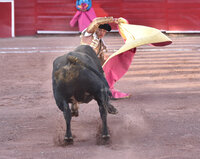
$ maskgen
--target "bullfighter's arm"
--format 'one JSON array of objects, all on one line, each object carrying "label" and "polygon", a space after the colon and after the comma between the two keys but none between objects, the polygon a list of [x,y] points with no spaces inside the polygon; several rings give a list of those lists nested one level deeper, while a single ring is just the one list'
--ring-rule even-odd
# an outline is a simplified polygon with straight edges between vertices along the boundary
[{"label": "bullfighter's arm", "polygon": [[111,17],[98,17],[97,19],[96,17],[88,27],[87,30],[88,33],[94,33],[97,29],[99,26],[99,25],[109,23],[113,23],[117,21],[115,18]]}]

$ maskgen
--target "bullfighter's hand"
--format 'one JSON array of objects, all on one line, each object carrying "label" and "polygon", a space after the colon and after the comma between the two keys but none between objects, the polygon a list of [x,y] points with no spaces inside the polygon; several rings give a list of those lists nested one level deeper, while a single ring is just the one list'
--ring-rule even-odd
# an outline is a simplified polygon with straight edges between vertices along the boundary
[{"label": "bullfighter's hand", "polygon": [[118,18],[114,18],[114,23],[119,24]]}]

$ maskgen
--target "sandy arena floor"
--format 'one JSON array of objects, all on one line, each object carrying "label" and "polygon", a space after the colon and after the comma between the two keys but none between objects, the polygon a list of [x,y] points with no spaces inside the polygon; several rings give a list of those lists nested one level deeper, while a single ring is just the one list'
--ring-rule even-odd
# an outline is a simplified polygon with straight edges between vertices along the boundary
[{"label": "sandy arena floor", "polygon": [[[161,47],[143,46],[138,48],[132,64],[128,72],[116,85],[119,90],[133,94],[130,99],[112,101],[112,104],[117,107],[119,114],[115,115],[108,115],[108,123],[111,134],[111,142],[107,145],[97,145],[97,138],[99,131],[100,119],[97,105],[94,100],[88,104],[82,104],[80,107],[80,117],[72,119],[72,132],[74,136],[74,145],[62,147],[61,145],[65,129],[64,119],[62,113],[56,106],[52,93],[51,79],[52,61],[57,57],[74,49],[79,43],[79,36],[57,36],[23,37],[8,39],[0,39],[0,159],[112,159],[199,159],[200,153],[200,44],[199,46],[200,36],[171,36],[173,43],[171,46]],[[106,36],[105,40],[108,46],[110,52],[117,50],[123,43],[122,39],[117,35],[114,34]]]}]

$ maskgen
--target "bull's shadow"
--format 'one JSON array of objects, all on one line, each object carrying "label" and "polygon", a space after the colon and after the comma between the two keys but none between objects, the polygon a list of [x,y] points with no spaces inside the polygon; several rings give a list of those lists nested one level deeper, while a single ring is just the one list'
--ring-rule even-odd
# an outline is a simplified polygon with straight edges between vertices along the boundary
[{"label": "bull's shadow", "polygon": [[102,121],[101,138],[104,140],[108,140],[110,137],[107,124],[107,112],[111,114],[117,114],[117,109],[109,103],[111,93],[109,89],[109,86],[104,76],[104,73],[100,61],[96,55],[95,51],[91,47],[87,45],[79,45],[75,50],[64,55],[56,58],[53,63],[52,81],[53,87],[53,92],[56,103],[59,109],[63,112],[66,123],[66,128],[65,141],[70,144],[73,143],[73,139],[71,131],[71,122],[72,116],[78,116],[78,103],[87,103],[94,99],[97,103],[99,107],[99,110]]}]

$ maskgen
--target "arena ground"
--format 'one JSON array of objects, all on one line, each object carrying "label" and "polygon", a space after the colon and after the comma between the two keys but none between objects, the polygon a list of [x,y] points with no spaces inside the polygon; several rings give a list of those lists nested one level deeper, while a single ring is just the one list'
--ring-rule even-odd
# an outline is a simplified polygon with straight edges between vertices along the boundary
[{"label": "arena ground", "polygon": [[[108,115],[108,122],[111,135],[111,140],[109,144],[105,145],[99,145],[98,139],[99,129],[101,123],[97,105],[94,100],[88,104],[81,104],[79,118],[72,118],[72,131],[74,138],[74,145],[67,146],[63,146],[62,142],[64,135],[65,127],[63,115],[57,107],[53,98],[51,82],[52,63],[55,58],[74,49],[79,43],[79,35],[70,36],[54,36],[20,37],[16,38],[0,39],[0,159],[107,159],[199,159],[200,153],[200,44],[199,46],[200,36],[169,35],[173,42],[170,46],[162,47],[144,46],[138,47],[135,57],[129,70],[125,76],[116,83],[116,89],[133,94],[130,99],[112,101],[112,104],[116,106],[119,112],[117,115]],[[115,51],[121,47],[123,42],[120,36],[115,33],[112,33],[105,38],[110,53]]]}]

